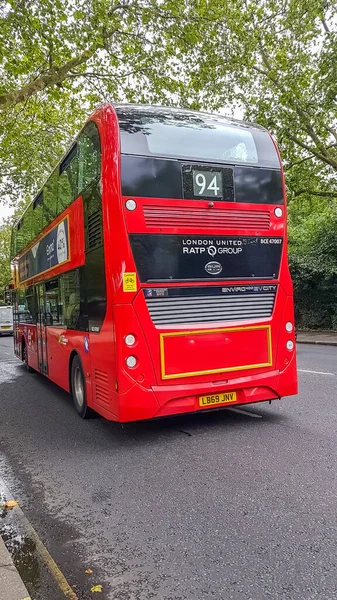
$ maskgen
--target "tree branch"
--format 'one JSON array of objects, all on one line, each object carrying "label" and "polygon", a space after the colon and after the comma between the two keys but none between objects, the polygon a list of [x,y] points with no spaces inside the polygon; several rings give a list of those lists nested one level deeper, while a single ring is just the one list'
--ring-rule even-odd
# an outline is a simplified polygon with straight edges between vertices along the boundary
[{"label": "tree branch", "polygon": [[331,127],[327,126],[326,125],[327,129],[335,139],[337,143],[337,133],[336,129],[335,129]]},{"label": "tree branch", "polygon": [[300,160],[289,164],[288,166],[284,167],[284,171],[286,172],[290,171],[293,167],[300,165],[303,163],[313,159],[314,157],[315,159],[314,155],[310,155]]},{"label": "tree branch", "polygon": [[317,151],[307,144],[299,139],[288,132],[286,134],[288,138],[298,145],[302,148],[306,150],[319,159],[327,164],[331,165],[336,171],[337,169],[337,161]]},{"label": "tree branch", "polygon": [[[44,73],[33,79],[19,89],[12,91],[0,94],[0,111],[24,102],[28,100],[33,95],[43,90],[47,87],[56,85],[61,83],[67,78],[69,73],[75,68],[87,63],[89,59],[93,56],[98,49],[103,49],[107,43],[118,29],[113,29],[109,31],[103,30],[104,41],[94,43],[85,51],[78,56],[70,60],[60,67],[56,68],[52,66],[51,58],[51,51],[49,55],[49,69]],[[132,9],[133,5],[118,3],[109,12],[109,17],[112,17],[119,9],[120,11]]]},{"label": "tree branch", "polygon": [[47,87],[61,83],[66,79],[69,71],[87,62],[100,46],[94,44],[92,47],[80,55],[64,64],[63,67],[50,69],[39,77],[31,81],[20,89],[12,92],[8,92],[4,94],[0,94],[0,109],[4,109],[26,101],[33,95],[38,92],[43,90]]},{"label": "tree branch", "polygon": [[[303,122],[303,128],[318,148],[321,160],[325,157],[325,162],[337,168],[337,162],[330,159],[327,147],[322,142],[316,133],[311,123],[310,117],[305,110],[295,98],[289,96],[289,103]],[[262,43],[261,39],[259,39],[259,43],[262,59],[264,64],[267,69],[267,75],[277,88],[278,88],[284,93],[286,93],[286,89],[277,77],[273,73],[273,69],[266,51]],[[315,154],[311,148],[311,152],[318,156],[317,151]],[[332,133],[328,126],[327,130]]]},{"label": "tree branch", "polygon": [[306,189],[300,189],[302,190],[294,191],[294,196],[296,197],[303,194],[308,194],[310,195],[322,197],[337,198],[337,191],[335,192],[328,192]]},{"label": "tree branch", "polygon": [[330,34],[331,32],[323,16],[321,19],[321,20],[323,27],[326,33]]},{"label": "tree branch", "polygon": [[129,9],[134,7],[129,4],[125,4],[119,3],[112,7],[108,13],[108,17],[110,17],[116,12],[121,9],[122,10],[131,10]]},{"label": "tree branch", "polygon": [[[313,155],[309,155],[299,160],[289,164],[289,165],[284,168],[285,171],[288,171],[294,167],[300,165],[305,162],[312,160],[312,159],[316,157]],[[337,147],[337,143],[335,143],[328,146],[328,149]]]}]

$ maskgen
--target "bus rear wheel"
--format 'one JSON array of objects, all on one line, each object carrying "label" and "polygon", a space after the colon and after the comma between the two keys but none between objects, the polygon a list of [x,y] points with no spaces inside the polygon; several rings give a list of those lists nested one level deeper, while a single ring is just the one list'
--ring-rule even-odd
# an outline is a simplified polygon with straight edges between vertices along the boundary
[{"label": "bus rear wheel", "polygon": [[77,354],[73,359],[71,366],[71,391],[75,408],[80,417],[84,419],[90,417],[90,410],[87,405],[86,392],[85,380],[83,371],[80,359]]},{"label": "bus rear wheel", "polygon": [[28,373],[33,373],[36,371],[29,365],[28,360],[28,351],[27,346],[25,342],[25,340],[23,340],[22,343],[22,360]]}]

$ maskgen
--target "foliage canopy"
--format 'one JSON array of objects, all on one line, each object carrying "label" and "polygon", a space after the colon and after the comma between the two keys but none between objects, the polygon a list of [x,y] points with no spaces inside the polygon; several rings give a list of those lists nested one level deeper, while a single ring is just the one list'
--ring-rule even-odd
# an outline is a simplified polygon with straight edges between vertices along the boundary
[{"label": "foliage canopy", "polygon": [[180,70],[179,54],[186,45],[192,45],[195,36],[193,3],[183,8],[179,0],[124,0],[73,0],[69,3],[65,0],[11,0],[0,3],[0,189],[2,197],[15,204],[20,195],[29,193],[36,189],[94,106],[108,98],[136,101],[170,103],[179,97],[179,90],[183,85]]},{"label": "foliage canopy", "polygon": [[94,105],[107,98],[150,103],[154,102],[210,109],[238,106],[245,116],[267,126],[277,138],[286,167],[288,188],[291,198],[312,195],[335,197],[337,193],[337,104],[337,24],[333,16],[335,0],[192,0],[85,0],[30,0],[11,0],[0,3],[0,186],[2,197],[15,203],[18,197],[37,188]]},{"label": "foliage canopy", "polygon": [[[88,0],[0,0],[0,190],[2,201],[17,206],[37,190],[94,106],[106,99],[175,105],[214,110],[238,108],[245,117],[265,125],[276,137],[284,161],[290,208],[290,249],[297,296],[302,304],[316,286],[320,297],[330,298],[326,315],[317,319],[309,306],[302,313],[302,321],[336,326],[333,306],[336,290],[337,241],[336,237],[337,153],[337,22],[334,16],[336,0],[184,0]],[[6,264],[7,231],[5,226],[0,232],[0,269],[0,284],[8,275]],[[313,202],[314,198],[322,200],[319,209]]]},{"label": "foliage canopy", "polygon": [[[207,13],[211,19],[208,30],[197,50],[198,57],[191,69],[188,88],[190,96],[200,104],[206,104],[214,108],[236,104],[243,107],[246,118],[262,123],[276,136],[286,168],[287,182],[291,199],[304,195],[308,196],[337,197],[337,151],[337,23],[335,18],[335,0],[231,0],[208,0]],[[187,70],[189,57],[184,63]]]}]

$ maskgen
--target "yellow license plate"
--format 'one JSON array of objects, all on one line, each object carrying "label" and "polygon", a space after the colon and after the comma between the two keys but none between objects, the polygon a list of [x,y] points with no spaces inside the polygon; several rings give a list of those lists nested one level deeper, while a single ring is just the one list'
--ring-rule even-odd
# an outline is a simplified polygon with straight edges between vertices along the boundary
[{"label": "yellow license plate", "polygon": [[6,329],[6,330],[10,329],[10,326],[1,326],[2,331],[3,330]]},{"label": "yellow license plate", "polygon": [[215,395],[199,396],[199,406],[202,407],[213,406],[225,404],[237,401],[236,400],[236,392],[226,392],[228,393],[213,394]]}]

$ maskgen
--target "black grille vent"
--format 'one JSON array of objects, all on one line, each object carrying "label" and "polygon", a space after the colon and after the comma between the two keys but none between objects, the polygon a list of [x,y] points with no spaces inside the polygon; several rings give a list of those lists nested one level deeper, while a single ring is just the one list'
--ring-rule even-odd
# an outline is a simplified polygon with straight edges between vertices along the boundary
[{"label": "black grille vent", "polygon": [[108,375],[106,372],[96,369],[95,370],[95,376],[96,398],[96,402],[100,405],[104,407],[108,407],[109,405],[110,399],[108,381]]},{"label": "black grille vent", "polygon": [[218,323],[227,321],[258,320],[262,320],[268,318],[272,315],[276,294],[276,290],[276,286],[269,286],[275,288],[267,292],[255,293],[245,293],[225,294],[220,292],[218,295],[206,295],[163,297],[158,297],[146,298],[146,303],[150,313],[153,323],[158,326],[169,325],[173,325]]},{"label": "black grille vent", "polygon": [[102,231],[101,214],[99,210],[88,216],[88,226],[87,230],[88,242],[88,249],[93,249],[98,247],[102,245]]}]

